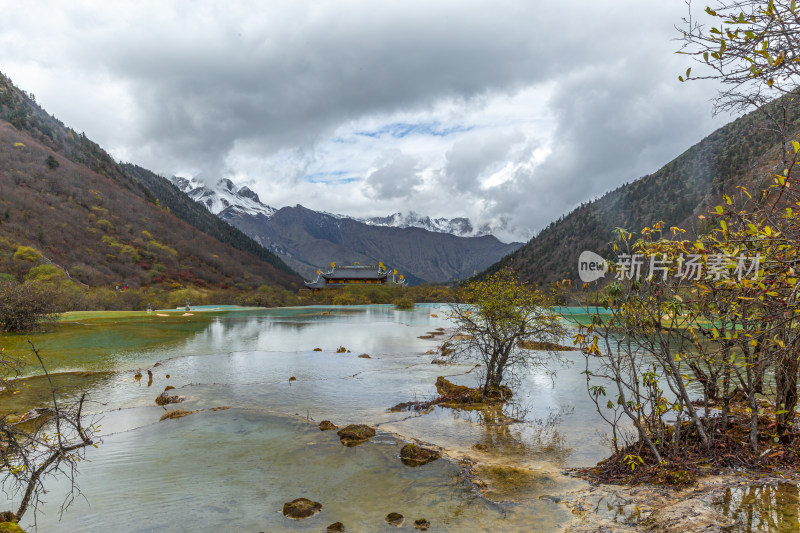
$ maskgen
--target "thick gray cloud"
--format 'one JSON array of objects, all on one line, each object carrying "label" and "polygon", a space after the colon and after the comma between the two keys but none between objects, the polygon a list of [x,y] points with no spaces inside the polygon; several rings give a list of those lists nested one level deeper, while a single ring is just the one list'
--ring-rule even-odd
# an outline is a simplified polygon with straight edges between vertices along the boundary
[{"label": "thick gray cloud", "polygon": [[227,176],[249,185],[275,206],[303,203],[313,208],[364,216],[409,209],[435,216],[470,216],[477,224],[507,216],[512,237],[522,238],[580,202],[655,169],[722,123],[710,119],[708,99],[715,88],[698,85],[678,86],[675,75],[686,67],[681,57],[675,57],[674,28],[685,8],[681,2],[648,4],[646,11],[638,0],[606,2],[576,1],[566,7],[553,2],[444,0],[433,2],[339,0],[335,2],[275,1],[264,3],[223,2],[51,2],[6,4],[0,26],[0,68],[59,118],[99,142],[119,159],[132,161],[159,172]]},{"label": "thick gray cloud", "polygon": [[398,151],[381,158],[377,163],[377,168],[369,173],[365,181],[375,197],[383,199],[393,199],[410,196],[414,191],[414,187],[418,186],[423,183],[423,179],[418,174],[418,161],[412,157]]}]

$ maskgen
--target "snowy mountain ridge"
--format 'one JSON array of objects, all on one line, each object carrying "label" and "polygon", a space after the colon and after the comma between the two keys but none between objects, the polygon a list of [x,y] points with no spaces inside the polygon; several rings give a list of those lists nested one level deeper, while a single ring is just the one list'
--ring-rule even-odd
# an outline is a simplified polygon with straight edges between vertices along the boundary
[{"label": "snowy mountain ridge", "polygon": [[[238,187],[229,178],[222,178],[212,186],[196,178],[173,176],[168,180],[195,201],[203,205],[211,212],[216,215],[237,213],[242,214],[271,216],[278,210],[261,202],[259,196],[247,186]],[[339,219],[351,219],[373,226],[405,228],[419,228],[438,233],[443,233],[463,237],[478,237],[492,234],[497,229],[503,229],[504,224],[496,228],[488,224],[475,228],[469,219],[464,217],[448,218],[433,218],[411,211],[406,214],[398,212],[382,217],[357,217],[320,211],[319,213]]]}]

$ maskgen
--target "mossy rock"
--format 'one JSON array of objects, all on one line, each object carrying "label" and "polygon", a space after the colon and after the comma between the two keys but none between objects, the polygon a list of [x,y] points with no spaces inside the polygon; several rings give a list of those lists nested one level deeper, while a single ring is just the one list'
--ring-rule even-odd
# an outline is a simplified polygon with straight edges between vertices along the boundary
[{"label": "mossy rock", "polygon": [[328,420],[322,420],[324,421],[320,422],[318,426],[321,431],[325,431],[338,429],[338,426],[337,426],[330,421]]},{"label": "mossy rock", "polygon": [[424,531],[430,528],[431,522],[424,518],[420,518],[422,519],[415,520],[414,525],[415,529],[421,530]]},{"label": "mossy rock", "polygon": [[509,387],[503,386],[491,389],[485,393],[479,389],[454,384],[440,375],[435,383],[438,393],[441,397],[439,404],[445,407],[452,407],[462,405],[477,404],[500,403],[508,401],[513,395]]},{"label": "mossy rock", "polygon": [[336,522],[334,523],[329,525],[326,530],[326,533],[343,533],[346,531],[344,526],[342,522]]},{"label": "mossy rock", "polygon": [[297,520],[308,518],[317,514],[321,511],[322,507],[320,503],[312,501],[306,498],[298,498],[290,502],[284,504],[283,509],[283,513],[286,517]]},{"label": "mossy rock", "polygon": [[2,522],[0,525],[0,533],[26,533],[18,524],[11,522]]},{"label": "mossy rock", "polygon": [[341,442],[346,446],[355,446],[363,443],[367,441],[376,434],[375,429],[363,424],[351,424],[339,430],[337,434],[340,438]]},{"label": "mossy rock", "polygon": [[155,400],[155,403],[160,406],[171,404],[180,403],[185,399],[176,395],[170,395],[165,391],[160,394]]},{"label": "mossy rock", "polygon": [[439,451],[422,447],[415,444],[408,444],[401,448],[400,455],[401,461],[408,466],[418,466],[423,465],[441,458],[441,454]]},{"label": "mossy rock", "polygon": [[385,518],[384,521],[387,523],[396,527],[401,527],[404,522],[404,518],[402,514],[394,512],[390,512]]}]

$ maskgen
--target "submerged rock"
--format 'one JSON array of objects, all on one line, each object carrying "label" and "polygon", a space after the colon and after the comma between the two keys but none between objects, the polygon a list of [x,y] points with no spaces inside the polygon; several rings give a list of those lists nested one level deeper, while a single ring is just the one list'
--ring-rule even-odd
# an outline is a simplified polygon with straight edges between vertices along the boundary
[{"label": "submerged rock", "polygon": [[421,335],[416,338],[423,339],[433,339],[435,335],[431,334],[424,334],[426,335]]},{"label": "submerged rock", "polygon": [[297,520],[308,518],[315,515],[321,511],[322,506],[319,502],[314,502],[306,498],[298,498],[290,502],[284,504],[282,512],[286,517]]},{"label": "submerged rock", "polygon": [[313,351],[317,352],[322,351],[322,349],[318,347],[316,348],[314,348]]},{"label": "submerged rock", "polygon": [[415,520],[414,525],[415,529],[426,531],[430,526],[430,521],[424,518],[420,518],[422,519]]},{"label": "submerged rock", "polygon": [[351,424],[339,430],[337,433],[343,445],[348,446],[355,446],[363,443],[367,441],[376,434],[375,429],[363,424]]},{"label": "submerged rock", "polygon": [[384,521],[387,523],[396,527],[401,527],[404,522],[404,518],[402,514],[394,512],[390,512],[385,518]]},{"label": "submerged rock", "polygon": [[160,394],[155,400],[155,403],[160,406],[171,404],[180,403],[185,399],[176,395],[170,395],[165,391]]},{"label": "submerged rock", "polygon": [[342,522],[336,522],[334,523],[329,525],[326,530],[326,533],[343,533],[345,532],[345,528]]},{"label": "submerged rock", "polygon": [[289,378],[289,382],[295,381],[298,379],[294,376],[292,376]]},{"label": "submerged rock", "polygon": [[330,421],[328,420],[322,420],[324,421],[320,422],[318,426],[321,431],[333,430],[338,429],[338,426],[337,426]]},{"label": "submerged rock", "polygon": [[420,466],[441,458],[441,452],[435,450],[422,447],[415,444],[407,444],[401,449],[400,453],[401,461],[408,466]]},{"label": "submerged rock", "polygon": [[175,387],[170,385],[170,386],[165,387],[164,392],[175,389]]},{"label": "submerged rock", "polygon": [[371,356],[369,354],[363,353],[358,356],[359,358],[370,359],[371,359]]}]

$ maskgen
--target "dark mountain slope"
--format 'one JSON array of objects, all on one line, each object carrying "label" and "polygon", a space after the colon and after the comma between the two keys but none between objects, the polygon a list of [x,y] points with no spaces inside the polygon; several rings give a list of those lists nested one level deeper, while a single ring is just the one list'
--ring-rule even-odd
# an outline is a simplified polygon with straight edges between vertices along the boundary
[{"label": "dark mountain slope", "polygon": [[235,210],[224,210],[219,216],[238,228],[264,246],[268,246],[283,257],[291,267],[307,277],[311,277],[318,268],[328,266],[329,262],[375,264],[380,261],[404,274],[410,283],[429,282],[444,282],[471,276],[487,267],[499,258],[515,250],[520,243],[504,244],[492,236],[474,237],[458,237],[450,234],[436,233],[418,228],[398,228],[369,225],[352,219],[336,217],[297,206],[281,208],[271,216],[244,214]]},{"label": "dark mountain slope", "polygon": [[283,271],[294,273],[281,259],[236,228],[225,222],[189,197],[166,179],[146,169],[129,163],[121,165],[126,172],[144,185],[158,200],[160,205],[168,208],[175,215],[207,234],[238,249],[251,254]]},{"label": "dark mountain slope", "polygon": [[156,204],[156,197],[141,183],[130,176],[101,149],[48,115],[29,97],[10,85],[7,79],[0,76],[0,118],[7,117],[10,121],[0,120],[0,264],[7,274],[15,275],[15,245],[36,247],[49,260],[66,269],[77,281],[91,285],[114,284],[142,285],[163,284],[169,287],[189,283],[202,285],[250,287],[266,284],[288,287],[298,286],[299,278],[252,255],[236,249],[200,231]]},{"label": "dark mountain slope", "polygon": [[[564,279],[578,280],[577,269],[578,257],[583,250],[590,250],[607,257],[614,228],[623,228],[634,232],[663,220],[668,227],[679,226],[691,229],[698,214],[707,209],[709,202],[723,192],[729,192],[739,182],[749,183],[762,178],[765,167],[770,167],[780,160],[780,137],[769,125],[761,112],[757,111],[740,118],[717,130],[656,172],[618,188],[596,200],[582,205],[548,226],[524,246],[488,269],[490,273],[512,262],[523,279],[539,284]],[[788,113],[797,120],[797,105]]]}]

